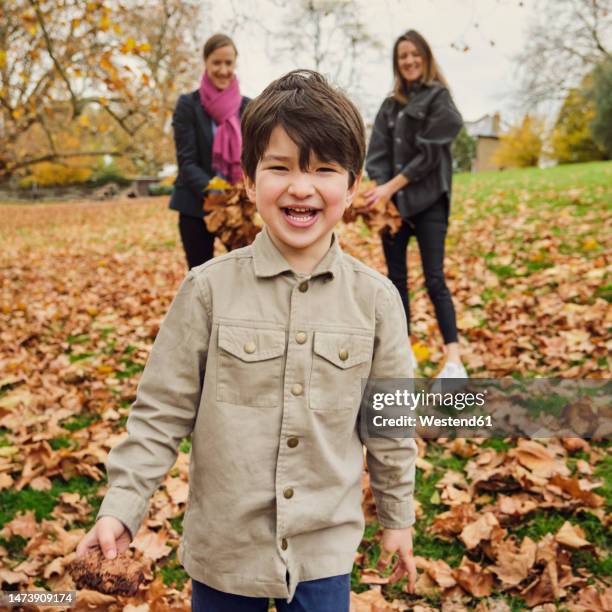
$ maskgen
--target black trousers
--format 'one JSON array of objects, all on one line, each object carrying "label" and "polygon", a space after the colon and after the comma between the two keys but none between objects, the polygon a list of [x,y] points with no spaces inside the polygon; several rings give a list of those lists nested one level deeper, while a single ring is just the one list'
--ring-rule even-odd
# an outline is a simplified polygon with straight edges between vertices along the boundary
[{"label": "black trousers", "polygon": [[427,291],[433,305],[440,330],[446,344],[458,341],[455,311],[450,292],[446,284],[444,273],[444,247],[448,224],[448,202],[445,195],[441,200],[409,220],[403,222],[399,232],[393,235],[383,234],[382,240],[384,253],[388,269],[388,276],[399,291],[405,311],[409,330],[410,330],[410,311],[408,293],[407,248],[411,236],[416,236],[421,256]]},{"label": "black trousers", "polygon": [[207,261],[213,258],[215,235],[210,233],[207,229],[203,219],[182,214],[179,215],[179,230],[189,269],[202,264]]}]

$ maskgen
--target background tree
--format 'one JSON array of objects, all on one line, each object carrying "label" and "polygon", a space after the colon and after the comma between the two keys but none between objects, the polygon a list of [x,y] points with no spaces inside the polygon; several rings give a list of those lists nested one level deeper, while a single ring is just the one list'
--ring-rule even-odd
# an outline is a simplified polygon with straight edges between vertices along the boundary
[{"label": "background tree", "polygon": [[467,172],[471,171],[473,162],[476,155],[476,140],[469,135],[465,127],[463,127],[454,141],[452,147],[453,169],[454,172]]},{"label": "background tree", "polygon": [[538,165],[542,151],[543,145],[544,122],[540,119],[534,118],[526,114],[520,124],[512,126],[508,131],[500,136],[500,145],[494,155],[495,162],[502,167],[529,167]]},{"label": "background tree", "polygon": [[586,162],[605,159],[605,154],[601,147],[594,141],[590,125],[595,117],[595,105],[589,95],[589,91],[591,87],[592,78],[589,74],[582,82],[580,88],[570,89],[559,112],[550,140],[552,156],[560,163]]},{"label": "background tree", "polygon": [[535,13],[536,19],[529,29],[524,50],[518,58],[522,77],[519,98],[529,108],[546,101],[562,101],[572,87],[577,87],[584,76],[602,59],[609,58],[612,44],[612,9],[610,0],[539,0]]},{"label": "background tree", "polygon": [[606,59],[597,66],[593,74],[593,84],[591,95],[594,105],[594,118],[591,124],[591,129],[594,139],[604,150],[609,158],[612,158],[612,59]]},{"label": "background tree", "polygon": [[[140,172],[153,171],[172,158],[171,137],[167,126],[177,91],[194,78],[193,70],[199,70],[199,41],[196,35],[199,7],[184,0],[161,0],[153,5],[143,0],[98,0],[86,2],[78,0],[0,0],[0,180],[8,178],[39,162],[59,162],[63,164],[74,158],[90,158],[93,164],[100,155],[124,156]],[[71,141],[63,137],[77,125],[94,133],[101,127],[104,137]]]}]

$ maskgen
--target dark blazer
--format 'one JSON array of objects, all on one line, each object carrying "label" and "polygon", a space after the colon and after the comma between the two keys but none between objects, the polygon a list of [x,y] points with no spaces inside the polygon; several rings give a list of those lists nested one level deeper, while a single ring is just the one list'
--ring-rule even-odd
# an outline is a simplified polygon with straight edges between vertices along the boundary
[{"label": "dark blazer", "polygon": [[[209,114],[202,107],[199,96],[199,89],[189,93],[180,95],[177,102],[172,121],[178,168],[178,172],[170,202],[169,207],[189,216],[203,218],[203,199],[206,186],[214,174],[211,166],[213,141],[212,120]],[[239,112],[241,116],[250,99],[243,96]]]},{"label": "dark blazer", "polygon": [[366,159],[366,171],[370,178],[381,184],[401,173],[409,179],[409,184],[395,194],[394,201],[402,217],[407,219],[426,209],[446,194],[450,203],[452,176],[451,145],[464,123],[447,88],[439,83],[416,84],[409,93],[409,101],[405,106],[390,96],[384,101],[376,117]]}]

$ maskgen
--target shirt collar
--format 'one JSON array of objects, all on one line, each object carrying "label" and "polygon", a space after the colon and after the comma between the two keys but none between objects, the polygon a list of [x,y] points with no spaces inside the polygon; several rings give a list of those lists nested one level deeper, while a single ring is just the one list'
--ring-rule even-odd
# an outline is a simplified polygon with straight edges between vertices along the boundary
[{"label": "shirt collar", "polygon": [[[256,277],[264,278],[276,276],[288,271],[292,271],[291,267],[271,240],[266,226],[258,233],[252,245],[253,258]],[[338,273],[342,254],[335,231],[332,235],[332,243],[326,254],[315,268],[310,276],[312,278],[317,276],[326,275],[333,277]]]}]

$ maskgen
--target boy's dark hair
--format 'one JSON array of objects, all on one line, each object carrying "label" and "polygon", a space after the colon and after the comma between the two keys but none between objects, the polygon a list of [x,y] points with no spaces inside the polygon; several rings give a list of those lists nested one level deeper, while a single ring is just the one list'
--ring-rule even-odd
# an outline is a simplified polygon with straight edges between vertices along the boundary
[{"label": "boy's dark hair", "polygon": [[245,174],[254,181],[256,168],[268,145],[271,133],[276,126],[281,126],[299,148],[299,163],[302,170],[308,169],[311,152],[323,161],[337,163],[349,172],[351,187],[363,165],[365,153],[365,128],[360,114],[356,107],[343,92],[331,86],[320,73],[310,70],[301,69],[292,71],[268,85],[261,94],[249,103],[242,116],[241,124],[243,143],[241,161]]}]

